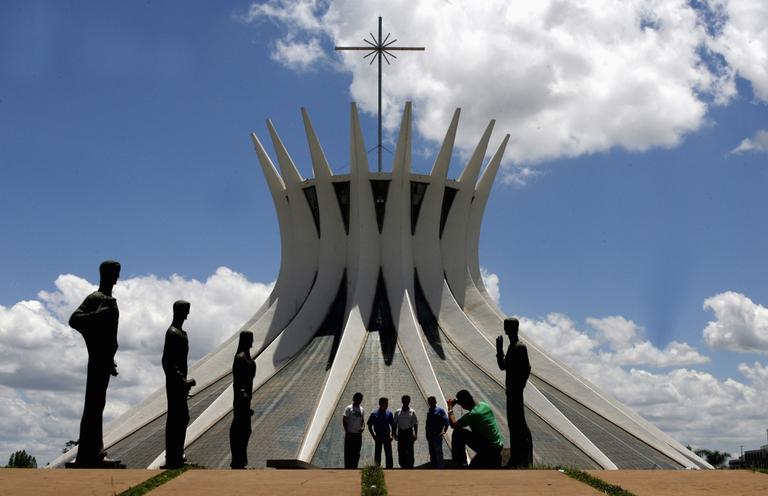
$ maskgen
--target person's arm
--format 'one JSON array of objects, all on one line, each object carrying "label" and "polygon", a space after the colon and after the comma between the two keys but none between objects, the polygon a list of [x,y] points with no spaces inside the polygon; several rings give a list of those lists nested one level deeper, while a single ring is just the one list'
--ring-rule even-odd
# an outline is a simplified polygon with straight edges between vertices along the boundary
[{"label": "person's arm", "polygon": [[349,420],[348,418],[347,411],[345,410],[342,420],[344,431],[346,434],[348,425]]},{"label": "person's arm", "polygon": [[399,414],[399,410],[394,413],[393,422],[393,438],[396,442],[398,439],[398,431],[399,429],[398,424]]},{"label": "person's arm", "polygon": [[447,400],[448,409],[449,407],[448,414],[448,418],[449,424],[452,428],[456,429],[456,428],[460,427],[458,420],[454,414],[453,409],[457,401],[453,398]]},{"label": "person's arm", "polygon": [[449,428],[450,424],[448,417],[445,411],[441,409],[440,410],[439,412],[443,422],[443,426],[442,433],[445,434]]},{"label": "person's arm", "polygon": [[503,336],[498,336],[496,340],[496,356],[498,365],[501,370],[505,370],[505,364],[504,359],[505,357],[503,347]]},{"label": "person's arm", "polygon": [[373,438],[375,439],[376,437],[372,427],[374,423],[374,417],[373,412],[369,417],[367,424],[368,430],[372,437]]},{"label": "person's arm", "polygon": [[413,437],[413,441],[417,440],[418,426],[418,420],[415,412],[413,412],[412,417]]}]

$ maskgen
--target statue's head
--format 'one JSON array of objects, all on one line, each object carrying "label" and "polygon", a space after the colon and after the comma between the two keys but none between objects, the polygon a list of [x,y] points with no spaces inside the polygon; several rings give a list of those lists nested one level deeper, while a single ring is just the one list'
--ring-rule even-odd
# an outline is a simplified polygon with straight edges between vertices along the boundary
[{"label": "statue's head", "polygon": [[174,302],[173,307],[174,321],[182,321],[186,319],[190,311],[191,304],[184,300],[178,300]]},{"label": "statue's head", "polygon": [[239,337],[238,352],[246,352],[250,350],[253,344],[253,340],[254,340],[252,331],[244,330],[239,333]]},{"label": "statue's head", "polygon": [[467,410],[471,410],[475,403],[475,402],[471,394],[466,390],[461,390],[456,393],[456,401],[463,409]]},{"label": "statue's head", "polygon": [[514,342],[518,341],[519,324],[519,320],[513,317],[511,318],[506,318],[504,321],[504,328],[505,332],[510,338]]},{"label": "statue's head", "polygon": [[101,263],[99,267],[100,279],[100,286],[106,286],[111,287],[115,285],[120,275],[121,266],[119,262],[112,260],[106,260]]}]

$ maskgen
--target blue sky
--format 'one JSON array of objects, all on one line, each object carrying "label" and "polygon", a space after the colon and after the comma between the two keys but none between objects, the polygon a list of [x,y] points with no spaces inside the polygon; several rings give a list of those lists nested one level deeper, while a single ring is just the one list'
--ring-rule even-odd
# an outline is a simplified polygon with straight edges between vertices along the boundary
[{"label": "blue sky", "polygon": [[[417,131],[415,169],[429,170],[437,143],[449,121],[441,117],[460,104],[468,117],[458,129],[465,154],[490,118],[499,119],[491,147],[512,132],[511,152],[489,202],[481,239],[480,264],[498,277],[501,308],[541,324],[553,312],[569,316],[581,332],[599,340],[598,331],[585,320],[619,315],[644,330],[643,337],[660,350],[673,341],[686,343],[711,360],[676,365],[709,374],[722,384],[732,377],[746,384],[740,364],[766,364],[767,347],[737,353],[738,339],[706,342],[703,332],[709,321],[720,322],[724,336],[732,323],[703,308],[705,300],[731,291],[751,300],[747,313],[768,304],[768,229],[764,228],[768,205],[768,143],[760,144],[757,133],[768,127],[768,81],[759,70],[766,60],[752,57],[728,28],[768,50],[768,34],[740,15],[749,2],[673,2],[639,2],[642,19],[655,19],[650,40],[686,34],[666,16],[675,9],[689,16],[708,8],[717,21],[706,27],[716,35],[689,40],[693,50],[670,55],[671,61],[638,55],[630,81],[652,74],[642,92],[625,94],[612,78],[569,79],[570,61],[543,41],[540,53],[495,46],[491,33],[469,52],[482,53],[484,41],[508,54],[500,72],[486,78],[481,55],[444,62],[451,43],[434,30],[415,30],[428,3],[436,24],[452,11],[438,2],[423,2],[407,23],[399,2],[354,4],[292,0],[265,2],[3,2],[0,6],[0,265],[0,309],[9,312],[18,302],[40,300],[39,291],[63,291],[54,281],[68,273],[94,282],[100,260],[113,257],[123,263],[123,279],[149,276],[205,281],[223,265],[253,283],[271,283],[279,265],[279,239],[274,211],[247,134],[253,131],[266,138],[265,118],[271,118],[305,176],[311,176],[299,107],[308,109],[335,172],[348,171],[349,101],[358,100],[365,111],[373,108],[375,70],[353,56],[343,59],[332,53],[333,43],[355,41],[374,28],[378,10],[404,44],[426,44],[426,53],[405,54],[385,72],[387,132],[391,135],[405,99],[413,99]],[[573,106],[531,95],[529,105],[547,107],[551,120],[524,105],[537,86],[525,77],[539,67],[536,57],[547,60],[566,88],[576,88]],[[578,15],[565,12],[562,31],[600,29],[602,21],[585,10],[583,23],[567,24]],[[584,68],[612,64],[610,57],[597,60],[600,39],[584,41]],[[757,317],[755,323],[733,328],[754,341],[768,331],[768,325]],[[627,107],[638,123],[603,125]],[[375,116],[367,111],[363,122],[369,145],[375,141]],[[518,22],[501,22],[498,36],[523,32]],[[684,104],[669,106],[682,81],[689,85]],[[764,435],[757,422],[743,442],[758,444]],[[476,43],[461,24],[453,42]],[[768,10],[757,2],[753,14],[768,19]],[[730,153],[748,138],[753,149]],[[663,65],[689,69],[683,76]],[[736,450],[718,438],[716,448]],[[646,363],[649,373],[668,373]],[[541,35],[532,21],[529,36]],[[598,89],[579,93],[588,82]],[[480,100],[473,115],[473,91]],[[630,15],[614,8],[609,15]]]}]

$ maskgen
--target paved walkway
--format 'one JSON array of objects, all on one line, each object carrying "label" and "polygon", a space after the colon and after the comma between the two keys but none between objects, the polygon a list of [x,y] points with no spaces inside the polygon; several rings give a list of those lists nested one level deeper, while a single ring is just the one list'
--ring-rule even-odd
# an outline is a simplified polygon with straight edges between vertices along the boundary
[{"label": "paved walkway", "polygon": [[768,475],[744,470],[688,471],[676,471],[620,470],[618,471],[587,471],[592,475],[612,484],[616,484],[638,496],[715,496],[768,496]]},{"label": "paved walkway", "polygon": [[161,470],[89,469],[0,469],[0,495],[68,496],[112,496],[139,484],[145,480],[162,472]]},{"label": "paved walkway", "polygon": [[360,471],[330,470],[275,470],[267,469],[238,471],[224,470],[190,470],[151,492],[151,496],[187,495],[192,496],[219,496],[230,495],[267,496],[316,495],[320,496],[353,495],[360,495]]},{"label": "paved walkway", "polygon": [[[432,470],[385,470],[388,493],[393,496],[423,496],[427,494],[453,495],[580,496],[595,496],[602,493],[555,470],[514,471]],[[152,491],[151,496],[175,495],[206,496],[246,495],[250,496],[335,495],[360,495],[360,471],[330,470],[265,470],[240,471],[218,470],[190,470]],[[768,496],[768,475],[744,470],[734,471],[641,471],[623,470],[619,471],[589,471],[595,476],[607,482],[618,485],[638,496]],[[161,472],[156,470],[68,470],[0,469],[0,496],[113,496]]]},{"label": "paved walkway", "polygon": [[445,495],[522,496],[597,496],[601,493],[589,486],[573,479],[558,471],[546,470],[518,471],[507,470],[499,471],[477,470],[385,470],[385,477],[389,496],[422,496],[426,494]]}]

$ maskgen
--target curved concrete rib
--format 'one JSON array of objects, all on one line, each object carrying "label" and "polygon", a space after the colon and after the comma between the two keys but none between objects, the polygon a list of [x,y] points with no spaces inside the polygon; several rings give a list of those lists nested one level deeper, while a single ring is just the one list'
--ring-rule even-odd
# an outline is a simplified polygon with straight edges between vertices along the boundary
[{"label": "curved concrete rib", "polygon": [[313,217],[302,188],[302,179],[270,120],[266,122],[283,176],[290,215],[290,224],[286,227],[291,230],[290,257],[292,277],[285,282],[290,288],[286,287],[285,294],[279,295],[290,299],[289,304],[295,305],[294,312],[298,309],[305,300],[312,286],[318,267],[318,237],[315,229]]},{"label": "curved concrete rib", "polygon": [[[262,144],[256,135],[251,135],[255,150],[271,193],[278,216],[278,222],[281,240],[281,262],[277,280],[269,301],[276,302],[265,336],[260,346],[256,340],[262,331],[257,322],[247,324],[244,328],[254,332],[256,355],[265,348],[288,324],[294,317],[305,300],[309,286],[315,273],[314,269],[310,269],[310,273],[299,274],[299,264],[290,263],[294,254],[300,255],[298,246],[302,238],[296,238],[292,211],[287,188]],[[293,196],[297,195],[294,190]]]},{"label": "curved concrete rib", "polygon": [[354,369],[357,364],[368,334],[358,307],[354,306],[350,311],[334,361],[330,370],[299,451],[298,459],[309,463],[312,459],[327,428],[332,419],[335,407],[338,403],[349,379]]},{"label": "curved concrete rib", "polygon": [[445,277],[458,303],[463,306],[464,296],[463,291],[467,274],[467,228],[470,207],[475,190],[475,186],[495,122],[492,120],[487,127],[471,158],[462,172],[458,181],[459,190],[456,195],[446,221],[441,244],[441,251]]},{"label": "curved concrete rib", "polygon": [[428,179],[428,183],[421,206],[413,240],[414,248],[414,261],[418,270],[421,286],[430,309],[436,314],[440,304],[440,295],[444,274],[441,254],[440,231],[440,224],[445,185],[451,158],[460,116],[460,109],[456,109]]},{"label": "curved concrete rib", "polygon": [[486,297],[490,304],[496,305],[488,294],[481,276],[479,262],[479,242],[482,220],[491,190],[507,145],[511,135],[507,134],[483,173],[476,187],[473,201],[470,207],[470,212],[467,230],[468,254],[468,266],[469,274],[476,286]]}]

